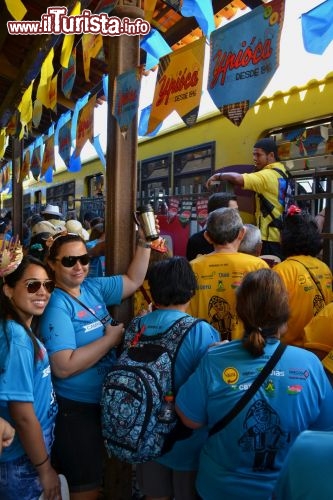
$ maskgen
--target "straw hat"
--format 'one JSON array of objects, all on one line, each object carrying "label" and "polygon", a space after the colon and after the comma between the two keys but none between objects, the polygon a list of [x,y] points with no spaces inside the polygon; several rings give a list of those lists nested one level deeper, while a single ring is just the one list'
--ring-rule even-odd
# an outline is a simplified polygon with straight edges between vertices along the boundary
[{"label": "straw hat", "polygon": [[52,236],[53,236],[59,232],[59,229],[54,226],[50,221],[40,221],[32,226],[31,231],[31,236],[35,236],[41,233],[47,233]]},{"label": "straw hat", "polygon": [[69,233],[73,233],[78,235],[84,239],[86,241],[90,240],[89,239],[89,233],[83,228],[81,223],[77,220],[68,220],[65,226],[68,232]]}]

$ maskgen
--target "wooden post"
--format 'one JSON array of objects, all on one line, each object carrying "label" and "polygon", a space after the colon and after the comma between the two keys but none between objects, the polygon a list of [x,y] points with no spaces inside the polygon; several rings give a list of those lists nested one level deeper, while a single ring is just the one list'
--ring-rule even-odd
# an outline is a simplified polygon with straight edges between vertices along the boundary
[{"label": "wooden post", "polygon": [[[134,253],[135,227],[133,216],[136,202],[137,166],[137,116],[129,127],[125,138],[121,133],[118,123],[112,115],[114,81],[116,76],[139,66],[139,36],[123,36],[109,37],[108,44],[109,78],[109,88],[106,167],[106,204],[105,211],[106,233],[106,271],[107,275],[121,274],[126,272]],[[105,476],[104,498],[108,500],[130,500],[132,496],[132,467],[113,459],[108,461]],[[131,2],[125,0],[112,11],[112,15],[121,18],[127,17],[131,19],[142,18],[143,14],[142,10]],[[115,318],[127,324],[133,315],[133,299],[128,299],[119,306],[113,308],[112,312]]]}]

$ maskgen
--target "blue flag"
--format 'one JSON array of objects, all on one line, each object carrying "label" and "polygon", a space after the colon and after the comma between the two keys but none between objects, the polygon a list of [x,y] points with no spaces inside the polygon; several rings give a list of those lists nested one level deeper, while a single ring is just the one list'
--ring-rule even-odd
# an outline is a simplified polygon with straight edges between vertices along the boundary
[{"label": "blue flag", "polygon": [[181,9],[181,14],[185,17],[190,17],[194,16],[197,20],[198,24],[206,37],[209,38],[212,31],[216,29],[214,18],[214,14],[211,0],[184,0]]},{"label": "blue flag", "polygon": [[146,51],[147,55],[145,69],[148,70],[155,66],[159,63],[159,59],[164,56],[172,52],[171,48],[157,30],[151,29],[148,35],[144,36],[139,44],[141,48]]},{"label": "blue flag", "polygon": [[326,49],[333,39],[333,0],[326,0],[326,1],[301,16],[303,43],[306,51],[314,54],[321,55]]},{"label": "blue flag", "polygon": [[158,132],[162,126],[163,124],[163,120],[151,133],[147,134],[149,120],[151,111],[152,105],[148,105],[148,106],[142,109],[141,111],[138,128],[138,135],[141,136],[154,137]]}]

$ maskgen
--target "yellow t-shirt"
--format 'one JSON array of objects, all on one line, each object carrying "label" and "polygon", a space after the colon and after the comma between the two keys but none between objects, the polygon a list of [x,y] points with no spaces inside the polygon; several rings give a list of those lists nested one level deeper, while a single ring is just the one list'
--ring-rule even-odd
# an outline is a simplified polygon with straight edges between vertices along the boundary
[{"label": "yellow t-shirt", "polygon": [[134,294],[134,316],[138,316],[144,314],[147,312],[152,301],[150,294],[150,288],[149,290],[148,280],[145,280],[142,286],[138,289],[136,291]]},{"label": "yellow t-shirt", "polygon": [[244,182],[244,188],[255,192],[256,206],[255,218],[257,226],[260,228],[262,240],[274,242],[280,242],[280,232],[277,228],[269,226],[273,219],[269,214],[264,217],[261,211],[260,204],[260,199],[258,194],[262,194],[273,207],[273,214],[276,219],[283,214],[284,205],[283,198],[284,200],[286,180],[280,175],[282,174],[272,169],[277,168],[282,171],[287,172],[283,164],[279,162],[275,162],[266,166],[260,171],[247,174],[247,173],[242,174]]},{"label": "yellow t-shirt", "polygon": [[240,284],[244,276],[249,272],[268,267],[267,263],[257,257],[242,253],[213,253],[200,256],[190,262],[197,279],[198,287],[195,296],[191,299],[188,311],[190,315],[206,320],[221,333],[222,339],[237,339],[243,337],[243,325],[237,316],[236,311],[236,300],[235,291]]},{"label": "yellow t-shirt", "polygon": [[[328,266],[323,262],[317,258],[309,256],[300,255],[290,257],[275,266],[274,269],[282,278],[288,291],[291,316],[288,322],[288,329],[282,339],[284,343],[301,347],[304,347],[304,328],[314,316],[330,302],[333,300],[332,287],[332,274]],[[320,284],[325,301],[323,299],[321,294],[306,268],[309,268]]]}]

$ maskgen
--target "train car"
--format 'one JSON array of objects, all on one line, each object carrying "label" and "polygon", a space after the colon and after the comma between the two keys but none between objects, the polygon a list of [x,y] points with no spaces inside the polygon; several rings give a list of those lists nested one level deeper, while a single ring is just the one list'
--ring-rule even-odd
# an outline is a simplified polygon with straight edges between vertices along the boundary
[{"label": "train car", "polygon": [[[206,179],[216,170],[228,169],[243,172],[252,170],[252,146],[260,137],[274,137],[278,143],[280,157],[295,177],[302,193],[306,193],[309,209],[316,214],[329,203],[331,198],[331,172],[333,168],[333,73],[329,73],[323,81],[312,80],[302,87],[292,87],[288,92],[277,92],[271,97],[263,97],[246,114],[238,127],[217,111],[202,117],[190,128],[178,125],[149,138],[139,138],[137,154],[138,164],[137,187],[137,204],[151,202],[159,215],[163,232],[171,236],[177,254],[183,255],[188,235],[198,230],[203,222],[198,216],[198,208],[202,199],[207,199],[209,195],[205,188]],[[31,180],[24,182],[24,199],[25,213],[29,211],[38,212],[43,205],[50,203],[59,205],[63,213],[74,211],[78,217],[86,209],[96,208],[98,215],[102,215],[105,186],[105,172],[100,161],[96,159],[84,164],[80,172],[71,173],[66,170],[54,173],[53,184]],[[241,212],[245,222],[253,222],[254,203],[252,194],[238,189],[237,194]],[[2,209],[11,208],[11,197],[2,200]],[[227,185],[221,189],[230,189]]]}]

